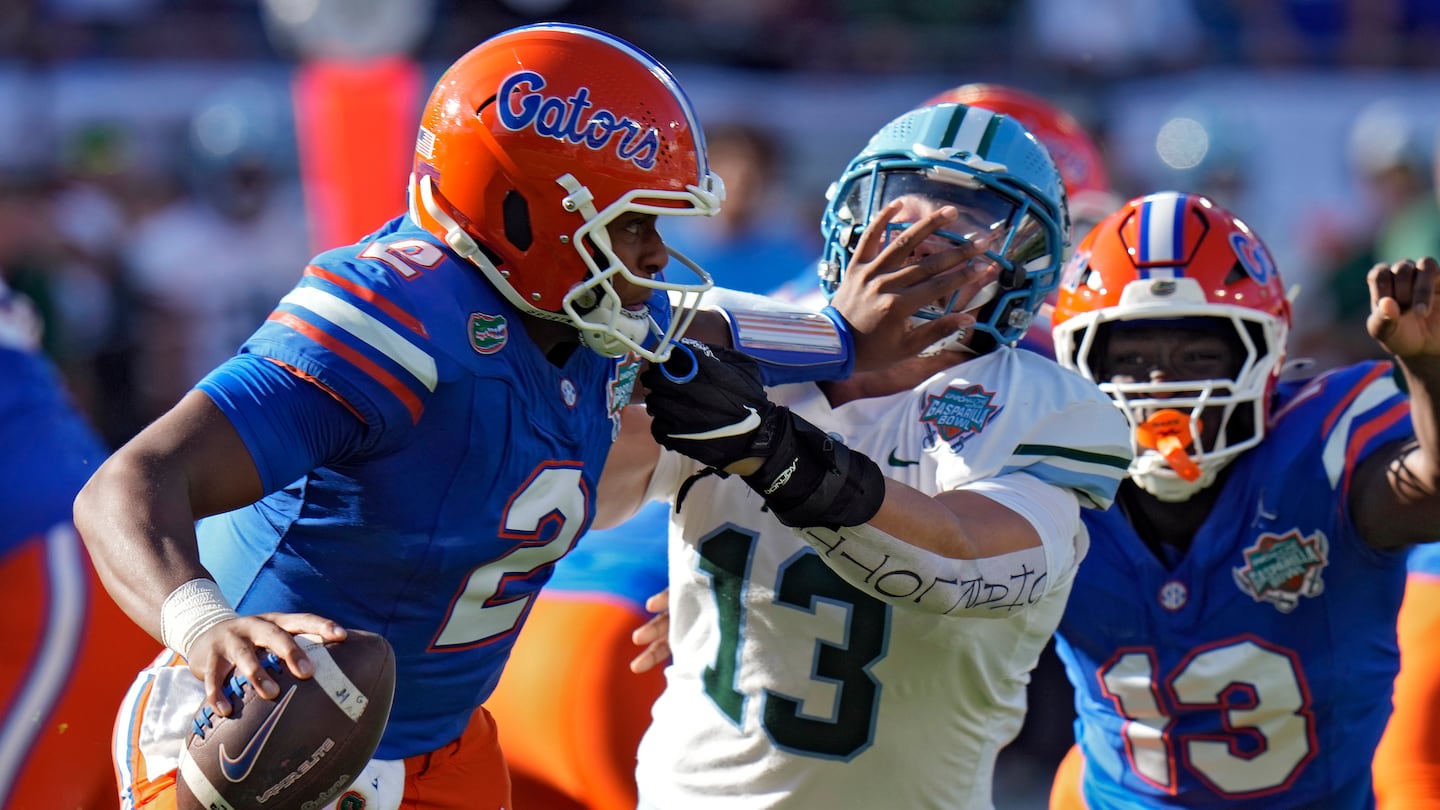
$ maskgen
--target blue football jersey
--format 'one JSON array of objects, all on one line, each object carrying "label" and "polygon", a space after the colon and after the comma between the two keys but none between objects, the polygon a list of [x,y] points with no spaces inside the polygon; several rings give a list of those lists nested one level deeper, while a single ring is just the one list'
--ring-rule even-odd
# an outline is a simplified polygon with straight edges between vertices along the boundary
[{"label": "blue football jersey", "polygon": [[398,679],[392,715],[376,757],[393,759],[433,750],[459,736],[473,710],[491,694],[536,594],[591,520],[599,472],[619,428],[618,411],[629,399],[640,362],[634,355],[615,361],[578,348],[560,368],[548,361],[528,336],[516,311],[475,268],[442,249],[428,233],[401,217],[359,244],[319,255],[241,351],[261,355],[324,387],[365,423],[364,437],[342,457],[277,490],[248,507],[200,522],[201,557],[240,612],[308,611],[387,636],[396,650]]},{"label": "blue football jersey", "polygon": [[0,342],[0,448],[4,455],[0,470],[0,557],[24,540],[61,523],[71,523],[73,498],[106,456],[101,441],[72,404],[59,375],[49,360],[35,351],[7,346]]},{"label": "blue football jersey", "polygon": [[1086,759],[1084,795],[1092,808],[1193,807],[1371,807],[1370,761],[1391,709],[1391,684],[1398,669],[1395,622],[1404,590],[1405,553],[1373,551],[1359,536],[1346,507],[1351,477],[1359,461],[1377,448],[1411,433],[1408,403],[1393,381],[1388,363],[1367,363],[1334,371],[1317,378],[1280,404],[1263,443],[1233,462],[1218,501],[1183,558],[1169,569],[1140,540],[1118,507],[1083,514],[1092,538],[1059,630],[1058,651],[1076,688],[1077,737]]}]

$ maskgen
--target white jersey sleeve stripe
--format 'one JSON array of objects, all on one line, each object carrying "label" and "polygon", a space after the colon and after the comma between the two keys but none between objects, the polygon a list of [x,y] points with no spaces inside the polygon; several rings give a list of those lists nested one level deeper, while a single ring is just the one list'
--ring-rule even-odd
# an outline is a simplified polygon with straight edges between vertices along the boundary
[{"label": "white jersey sleeve stripe", "polygon": [[280,302],[304,308],[324,318],[380,352],[405,369],[430,391],[434,391],[438,381],[438,373],[434,358],[386,325],[352,304],[320,288],[304,286],[292,290]]},{"label": "white jersey sleeve stripe", "polygon": [[1345,470],[1352,423],[1361,415],[1399,393],[1398,387],[1391,376],[1387,375],[1378,378],[1353,400],[1336,421],[1325,441],[1322,457],[1328,481],[1332,489],[1336,488]]}]

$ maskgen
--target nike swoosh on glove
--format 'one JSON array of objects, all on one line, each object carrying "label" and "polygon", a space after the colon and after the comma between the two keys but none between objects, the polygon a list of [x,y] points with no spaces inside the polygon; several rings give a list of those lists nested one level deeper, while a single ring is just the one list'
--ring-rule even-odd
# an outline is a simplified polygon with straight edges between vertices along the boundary
[{"label": "nike swoosh on glove", "polygon": [[651,432],[658,444],[720,470],[737,461],[754,456],[767,457],[772,450],[762,442],[756,442],[757,432],[778,409],[766,396],[757,363],[746,355],[721,347],[714,347],[686,337],[663,365],[653,365],[642,374],[641,381],[649,390],[645,402],[652,420]]}]

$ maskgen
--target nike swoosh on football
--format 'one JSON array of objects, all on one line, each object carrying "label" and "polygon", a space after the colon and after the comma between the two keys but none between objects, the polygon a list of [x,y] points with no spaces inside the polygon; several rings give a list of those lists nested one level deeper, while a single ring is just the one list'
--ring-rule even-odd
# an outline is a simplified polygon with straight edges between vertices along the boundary
[{"label": "nike swoosh on football", "polygon": [[898,447],[892,450],[888,460],[889,465],[895,467],[900,467],[913,466],[918,464],[920,460],[908,460],[897,458]]},{"label": "nike swoosh on football", "polygon": [[219,748],[221,771],[225,778],[234,783],[239,783],[247,777],[298,687],[292,685],[275,708],[257,730],[241,751],[238,756],[233,758],[228,755],[223,742]]},{"label": "nike swoosh on football", "polygon": [[745,418],[737,422],[702,432],[683,434],[669,434],[673,439],[706,440],[743,435],[759,427],[762,421],[754,407],[745,406],[749,413]]}]

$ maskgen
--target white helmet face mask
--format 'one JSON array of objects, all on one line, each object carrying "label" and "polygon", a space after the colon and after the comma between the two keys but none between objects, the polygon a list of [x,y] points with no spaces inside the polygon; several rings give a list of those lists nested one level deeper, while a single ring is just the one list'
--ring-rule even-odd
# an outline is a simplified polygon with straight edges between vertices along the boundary
[{"label": "white helmet face mask", "polygon": [[[665,362],[679,336],[684,334],[696,312],[702,295],[714,286],[711,277],[693,261],[674,250],[667,251],[673,260],[664,273],[650,277],[634,273],[614,252],[607,228],[608,224],[628,212],[659,216],[711,216],[718,211],[726,193],[718,175],[708,175],[708,188],[689,187],[683,192],[639,191],[628,194],[601,212],[595,212],[588,192],[569,174],[557,181],[571,193],[563,200],[567,210],[575,210],[585,217],[585,223],[575,232],[571,240],[590,272],[589,278],[572,288],[562,301],[562,309],[579,331],[582,344],[604,357],[620,357],[631,351],[652,362]],[[663,328],[647,307],[639,310],[626,309],[610,281],[618,275],[634,286],[647,288],[667,296],[673,308],[668,327]],[[586,246],[591,245],[605,260],[604,269]],[[683,208],[662,204],[673,199],[687,203]],[[656,338],[655,349],[646,349],[643,344],[652,336]]]},{"label": "white helmet face mask", "polygon": [[[1263,440],[1268,412],[1269,383],[1283,354],[1274,348],[1284,346],[1286,327],[1280,320],[1246,307],[1209,304],[1198,284],[1191,279],[1176,279],[1177,290],[1150,301],[1151,283],[1133,281],[1122,294],[1120,305],[1078,315],[1055,329],[1057,357],[1075,359],[1065,364],[1098,384],[1125,414],[1130,424],[1134,457],[1129,471],[1132,481],[1162,501],[1181,503],[1212,484],[1227,464]],[[1099,366],[1108,332],[1124,324],[1168,328],[1202,325],[1229,339],[1240,361],[1233,377],[1193,380],[1114,382]],[[1176,411],[1189,420],[1189,459],[1199,468],[1198,478],[1186,480],[1160,451],[1140,445],[1138,428],[1162,409]]]}]

